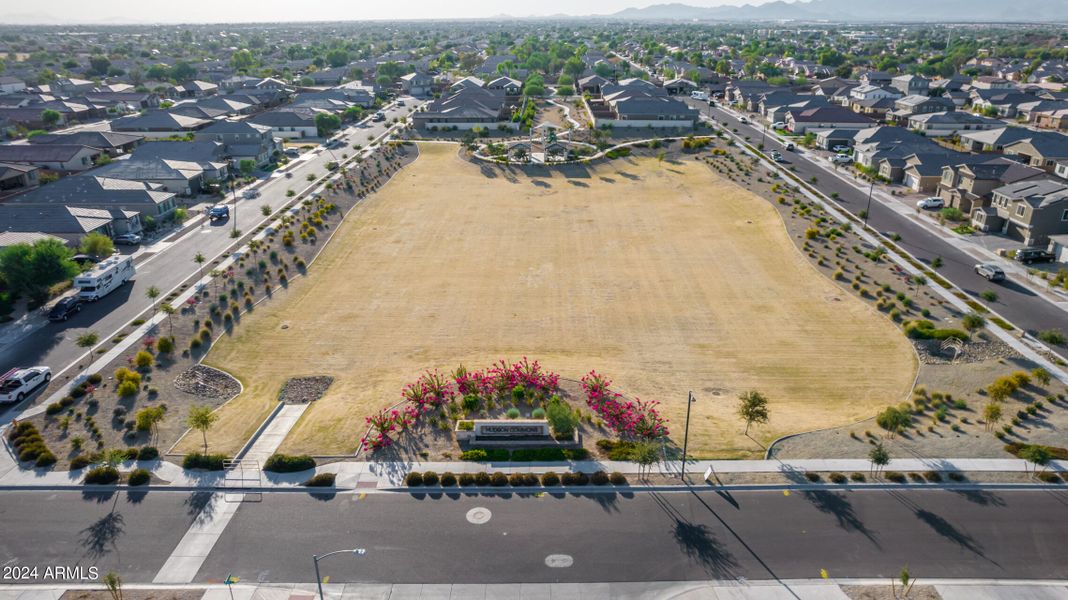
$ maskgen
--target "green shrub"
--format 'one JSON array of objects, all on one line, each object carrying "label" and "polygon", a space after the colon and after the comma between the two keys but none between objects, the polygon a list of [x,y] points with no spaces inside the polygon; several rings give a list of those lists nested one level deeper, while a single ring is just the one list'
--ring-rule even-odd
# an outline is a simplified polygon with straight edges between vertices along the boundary
[{"label": "green shrub", "polygon": [[491,484],[492,478],[488,473],[484,472],[480,472],[474,475],[476,485],[481,486],[487,486]]},{"label": "green shrub", "polygon": [[439,477],[437,473],[433,471],[428,470],[422,474],[422,482],[424,486],[434,486],[438,485],[439,481]]},{"label": "green shrub", "polygon": [[275,453],[270,456],[264,464],[263,469],[265,471],[280,473],[287,473],[303,471],[315,468],[316,462],[313,458],[307,455],[290,455]]},{"label": "green shrub", "polygon": [[804,477],[810,482],[818,482],[822,479],[819,474],[814,472],[805,472]]},{"label": "green shrub", "polygon": [[62,411],[65,407],[58,402],[54,402],[47,405],[46,410],[46,415],[53,415],[57,414]]},{"label": "green shrub", "polygon": [[850,480],[854,482],[862,482],[866,481],[866,477],[863,473],[853,472],[850,476]]},{"label": "green shrub", "polygon": [[128,485],[133,486],[138,486],[148,484],[151,479],[150,471],[138,468],[131,472],[128,478]]},{"label": "green shrub", "polygon": [[506,413],[507,418],[512,419],[518,419],[521,415],[521,414],[518,408],[512,407],[507,410]]},{"label": "green shrub", "polygon": [[139,385],[131,380],[121,381],[116,389],[118,395],[122,397],[128,397],[136,395],[139,390]]},{"label": "green shrub", "polygon": [[1046,483],[1057,484],[1062,483],[1062,479],[1057,473],[1048,471],[1037,473],[1037,477],[1042,481]]},{"label": "green shrub", "polygon": [[134,362],[137,367],[142,369],[149,368],[153,364],[154,358],[152,354],[143,350],[138,352],[135,356]]},{"label": "green shrub", "polygon": [[405,484],[410,487],[419,487],[423,485],[423,474],[414,471],[407,474],[405,478]]},{"label": "green shrub", "polygon": [[513,487],[519,487],[525,484],[524,474],[516,472],[509,475],[508,480],[509,485]]},{"label": "green shrub", "polygon": [[222,454],[210,454],[192,453],[184,456],[182,466],[185,469],[199,469],[213,471],[223,470],[224,466],[224,462],[228,457]]},{"label": "green shrub", "polygon": [[145,446],[138,451],[136,459],[142,461],[156,460],[159,456],[159,452],[157,448],[152,446]]},{"label": "green shrub", "polygon": [[98,373],[93,373],[87,377],[86,381],[90,384],[96,386],[100,385],[103,380],[102,375]]},{"label": "green shrub", "polygon": [[450,472],[444,472],[441,476],[440,481],[441,487],[453,487],[457,485],[457,479],[456,475]]},{"label": "green shrub", "polygon": [[927,482],[934,483],[938,483],[942,481],[942,478],[940,473],[936,471],[927,471],[923,473],[923,477]]},{"label": "green shrub", "polygon": [[905,475],[899,472],[892,471],[884,472],[884,476],[886,479],[895,483],[905,483],[906,479]]},{"label": "green shrub", "polygon": [[475,475],[470,473],[463,473],[459,475],[459,484],[464,487],[471,486],[475,485],[476,481]]},{"label": "green shrub", "polygon": [[545,414],[546,414],[544,409],[540,407],[533,409],[531,414],[531,418],[536,419],[541,419],[545,418]]},{"label": "green shrub", "polygon": [[555,436],[559,439],[564,439],[573,437],[575,429],[579,422],[579,418],[571,409],[567,404],[558,398],[554,398],[548,403],[546,411],[546,417],[550,425]]},{"label": "green shrub", "polygon": [[106,485],[115,483],[119,480],[120,474],[116,467],[99,466],[91,469],[86,473],[84,480],[84,484]]},{"label": "green shrub", "polygon": [[497,462],[509,460],[509,450],[504,448],[474,448],[464,451],[461,455],[462,460],[481,462],[479,461],[486,461]]},{"label": "green shrub", "polygon": [[609,476],[606,472],[602,471],[597,471],[590,475],[590,481],[595,485],[600,486],[607,485],[610,481]]},{"label": "green shrub", "polygon": [[80,454],[71,459],[70,466],[71,470],[76,470],[84,468],[89,465],[91,461],[89,457],[85,455]]},{"label": "green shrub", "polygon": [[490,482],[492,486],[497,487],[503,487],[509,484],[508,478],[506,474],[502,472],[494,472],[490,478]]},{"label": "green shrub", "polygon": [[472,449],[461,452],[461,460],[470,461],[487,461],[487,453],[485,449],[477,448]]},{"label": "green shrub", "polygon": [[308,487],[333,487],[337,476],[333,473],[319,473],[304,481],[301,485]]},{"label": "green shrub", "polygon": [[931,321],[922,319],[905,322],[904,327],[905,334],[909,337],[915,339],[932,339],[943,340],[951,338],[956,338],[966,342],[969,338],[969,335],[963,331],[955,329],[937,329]]},{"label": "green shrub", "polygon": [[627,484],[627,479],[622,473],[618,472],[612,472],[609,476],[609,480],[611,484],[619,486]]},{"label": "green shrub", "polygon": [[550,487],[558,486],[560,483],[560,477],[555,472],[549,471],[542,475],[541,479],[541,483],[543,486]]},{"label": "green shrub", "polygon": [[174,338],[165,336],[158,339],[156,345],[157,352],[161,354],[169,354],[173,352],[175,348]]},{"label": "green shrub", "polygon": [[838,484],[843,484],[847,482],[848,478],[844,474],[837,472],[832,472],[828,477],[831,482]]},{"label": "green shrub", "polygon": [[48,467],[56,463],[57,459],[51,451],[46,448],[38,454],[34,465],[38,468],[43,468]]}]

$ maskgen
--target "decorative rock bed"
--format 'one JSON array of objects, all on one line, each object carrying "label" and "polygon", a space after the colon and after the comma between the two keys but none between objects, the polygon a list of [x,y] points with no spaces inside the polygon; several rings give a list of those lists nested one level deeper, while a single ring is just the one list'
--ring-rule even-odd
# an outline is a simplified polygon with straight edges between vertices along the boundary
[{"label": "decorative rock bed", "polygon": [[281,402],[293,404],[301,404],[314,401],[322,397],[333,381],[333,377],[329,376],[294,377],[286,382],[279,396]]},{"label": "decorative rock bed", "polygon": [[204,365],[195,365],[178,375],[174,383],[176,389],[193,395],[210,398],[226,399],[237,395],[241,390],[241,385],[237,380],[227,373]]},{"label": "decorative rock bed", "polygon": [[953,360],[953,350],[941,350],[941,340],[912,340],[922,363],[929,364],[975,363],[991,359],[1019,357],[1018,353],[1008,345],[998,341],[981,341],[965,342],[959,356]]}]

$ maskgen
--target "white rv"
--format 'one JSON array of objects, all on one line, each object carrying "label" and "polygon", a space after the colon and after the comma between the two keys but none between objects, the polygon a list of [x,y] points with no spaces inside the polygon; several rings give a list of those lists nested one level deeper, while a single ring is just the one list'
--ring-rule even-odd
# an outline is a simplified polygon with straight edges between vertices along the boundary
[{"label": "white rv", "polygon": [[702,91],[692,91],[691,94],[691,98],[701,101],[709,101],[709,96],[708,92]]},{"label": "white rv", "polygon": [[74,279],[73,286],[79,290],[79,296],[88,301],[98,300],[126,283],[136,273],[132,256],[113,256],[100,262],[91,270],[82,274]]}]

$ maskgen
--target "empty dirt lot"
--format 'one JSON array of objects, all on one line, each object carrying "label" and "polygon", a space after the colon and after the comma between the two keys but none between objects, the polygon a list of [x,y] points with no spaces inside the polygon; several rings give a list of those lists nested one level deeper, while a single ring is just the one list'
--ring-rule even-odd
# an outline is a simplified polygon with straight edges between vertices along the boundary
[{"label": "empty dirt lot", "polygon": [[696,392],[689,448],[698,456],[756,456],[762,448],[744,436],[735,409],[738,392],[757,388],[770,398],[771,422],[750,432],[764,444],[782,434],[854,422],[906,397],[916,373],[916,359],[909,343],[889,321],[817,273],[800,254],[768,202],[716,177],[703,164],[639,158],[614,161],[589,170],[534,174],[469,164],[458,157],[455,145],[423,144],[420,158],[350,216],[305,279],[296,280],[285,294],[247,316],[232,338],[221,339],[205,361],[240,376],[247,390],[227,406],[211,434],[213,451],[236,450],[268,412],[286,378],[312,374],[332,374],[337,380],[288,436],[282,451],[330,454],[353,453],[365,427],[363,417],[400,399],[401,387],[425,369],[486,365],[499,358],[530,356],[565,377],[578,378],[592,368],[609,375],[624,394],[663,401],[674,439],[681,441],[687,390]]}]

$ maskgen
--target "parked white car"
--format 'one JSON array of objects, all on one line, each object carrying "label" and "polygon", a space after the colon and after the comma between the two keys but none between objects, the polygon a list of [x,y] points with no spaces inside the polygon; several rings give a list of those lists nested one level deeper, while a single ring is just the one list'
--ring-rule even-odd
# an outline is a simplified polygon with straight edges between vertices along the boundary
[{"label": "parked white car", "polygon": [[45,365],[26,368],[15,368],[0,376],[0,404],[7,404],[20,402],[36,389],[43,386],[51,380],[51,369]]},{"label": "parked white car", "polygon": [[749,124],[749,120],[747,117],[743,116],[741,117],[739,117],[739,122],[742,124]]},{"label": "parked white car", "polygon": [[850,147],[846,145],[836,145],[831,148],[832,152],[839,153],[848,152],[850,149]]},{"label": "parked white car", "polygon": [[937,209],[944,207],[944,202],[942,198],[938,197],[928,197],[917,202],[917,207],[924,210]]},{"label": "parked white car", "polygon": [[772,124],[772,128],[776,130],[782,130],[786,128],[786,124],[783,122],[779,121]]},{"label": "parked white car", "polygon": [[844,154],[836,154],[830,158],[830,162],[834,164],[845,165],[852,163],[853,161],[852,157]]}]

